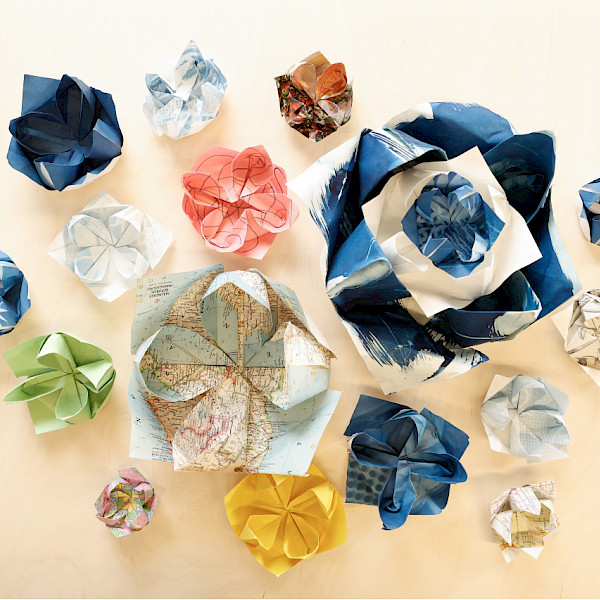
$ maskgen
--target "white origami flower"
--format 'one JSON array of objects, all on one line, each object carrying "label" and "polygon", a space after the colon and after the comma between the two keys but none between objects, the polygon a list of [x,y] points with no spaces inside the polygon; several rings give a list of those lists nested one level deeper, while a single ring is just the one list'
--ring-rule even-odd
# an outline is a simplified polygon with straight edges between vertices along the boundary
[{"label": "white origami flower", "polygon": [[48,252],[54,259],[76,274],[99,299],[111,302],[127,291],[134,288],[138,279],[157,265],[173,240],[173,234],[161,224],[135,207],[121,204],[104,191],[81,211],[73,216],[62,231],[50,245]]},{"label": "white origami flower", "polygon": [[495,375],[481,408],[481,417],[492,449],[497,452],[511,454],[520,458],[526,458],[528,463],[559,459],[568,457],[567,447],[570,443],[570,437],[563,416],[569,404],[568,398],[565,393],[541,379],[536,379],[523,375],[518,375],[512,378]]}]

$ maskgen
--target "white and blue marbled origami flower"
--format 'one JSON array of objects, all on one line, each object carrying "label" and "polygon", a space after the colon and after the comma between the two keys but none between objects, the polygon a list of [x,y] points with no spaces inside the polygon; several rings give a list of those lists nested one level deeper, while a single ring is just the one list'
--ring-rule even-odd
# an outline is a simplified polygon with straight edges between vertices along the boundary
[{"label": "white and blue marbled origami flower", "polygon": [[526,459],[528,463],[567,458],[570,438],[564,419],[564,415],[569,404],[568,396],[556,387],[542,380],[523,375],[518,375],[511,378],[495,375],[481,408],[481,418],[492,449],[497,452],[509,454]]},{"label": "white and blue marbled origami flower", "polygon": [[213,61],[204,59],[194,41],[190,41],[174,68],[170,67],[160,74],[146,74],[146,84],[150,94],[145,99],[144,112],[158,136],[165,134],[174,140],[199,132],[218,116],[220,107],[227,85],[226,78]]},{"label": "white and blue marbled origami flower", "polygon": [[469,438],[465,433],[429,410],[423,409],[420,413],[406,406],[367,396],[361,395],[345,434],[351,437],[347,477],[346,502],[379,506],[379,513],[385,529],[395,529],[403,525],[409,515],[430,515],[439,514],[447,504],[451,485],[466,481],[467,474],[460,461],[469,443]]},{"label": "white and blue marbled origami flower", "polygon": [[580,225],[585,237],[589,239],[593,244],[600,245],[600,177],[582,187],[579,192],[582,205],[580,215]]},{"label": "white and blue marbled origami flower", "polygon": [[396,117],[379,130],[366,130],[320,159],[288,186],[305,200],[328,245],[322,263],[327,292],[365,362],[387,394],[428,382],[452,378],[488,359],[474,345],[511,338],[570,298],[580,287],[554,222],[549,194],[555,166],[554,137],[547,131],[518,135],[507,120],[477,104],[433,103],[420,105]]},{"label": "white and blue marbled origami flower", "polygon": [[6,334],[12,331],[16,325],[31,306],[29,297],[28,284],[22,272],[8,255],[0,250],[0,335]]}]

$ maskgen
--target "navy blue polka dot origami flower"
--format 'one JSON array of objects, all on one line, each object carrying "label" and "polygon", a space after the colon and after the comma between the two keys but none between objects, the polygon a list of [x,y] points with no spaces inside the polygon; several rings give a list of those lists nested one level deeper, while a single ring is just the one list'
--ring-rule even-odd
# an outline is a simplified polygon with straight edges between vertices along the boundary
[{"label": "navy blue polka dot origami flower", "polygon": [[65,75],[59,80],[29,75],[25,75],[23,88],[22,115],[12,120],[9,127],[12,137],[7,157],[11,166],[47,189],[61,191],[68,187],[84,185],[110,170],[121,153],[123,138],[118,122],[114,103],[111,95],[88,86],[79,79]]}]

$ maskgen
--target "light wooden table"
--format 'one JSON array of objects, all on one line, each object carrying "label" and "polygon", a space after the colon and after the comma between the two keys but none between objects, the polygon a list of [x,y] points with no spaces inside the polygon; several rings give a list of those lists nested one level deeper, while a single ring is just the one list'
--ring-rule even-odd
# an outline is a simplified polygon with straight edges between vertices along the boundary
[{"label": "light wooden table", "polygon": [[[261,143],[292,178],[323,154],[367,127],[377,127],[402,110],[428,100],[476,101],[510,119],[520,133],[552,128],[559,143],[553,199],[558,225],[585,289],[599,286],[600,250],[582,239],[573,205],[579,186],[600,175],[600,4],[594,2],[526,1],[396,2],[392,1],[246,2],[164,1],[36,2],[25,0],[0,4],[1,148],[9,147],[8,120],[19,115],[23,73],[58,77],[67,72],[113,95],[125,140],[123,157],[110,174],[78,192],[46,192],[0,160],[1,203],[0,248],[13,256],[30,282],[32,308],[13,333],[0,338],[0,352],[35,335],[57,331],[71,332],[106,349],[114,358],[118,377],[109,401],[93,422],[36,437],[25,406],[0,405],[1,496],[0,595],[14,597],[208,597],[458,597],[588,597],[600,595],[597,542],[600,519],[595,509],[600,493],[600,389],[563,351],[561,337],[548,317],[509,342],[485,346],[491,361],[452,381],[417,388],[390,397],[419,409],[428,407],[468,433],[472,440],[463,460],[470,479],[453,487],[448,506],[440,516],[414,516],[398,531],[382,531],[376,507],[347,505],[348,541],[343,546],[305,562],[278,579],[259,566],[229,527],[222,498],[242,476],[233,472],[174,473],[171,465],[128,458],[130,422],[126,391],[131,369],[129,335],[134,305],[133,291],[110,304],[97,300],[73,275],[46,255],[46,247],[70,217],[103,190],[150,213],[176,232],[176,240],[156,272],[185,271],[223,261],[227,269],[258,267],[292,287],[336,354],[331,386],[344,394],[316,452],[316,463],[342,493],[345,489],[346,443],[343,433],[360,393],[382,395],[337,318],[317,270],[322,237],[304,209],[294,228],[278,238],[262,263],[208,251],[181,210],[180,177],[203,151],[216,144],[239,149]],[[570,459],[533,466],[490,450],[479,416],[481,402],[494,373],[539,375],[567,392],[572,403],[566,415],[573,442]],[[220,117],[203,132],[179,141],[156,137],[143,114],[144,76],[163,56],[177,57],[191,38],[223,69],[229,83]],[[344,61],[355,87],[352,119],[340,131],[315,145],[288,127],[280,117],[273,77],[318,48],[332,61]],[[488,520],[489,502],[507,487],[556,478],[560,526],[537,562],[524,555],[506,566],[491,533]],[[150,526],[143,532],[117,541],[94,517],[94,500],[121,467],[136,465],[155,486],[160,503]],[[0,394],[17,382],[0,359]]]}]

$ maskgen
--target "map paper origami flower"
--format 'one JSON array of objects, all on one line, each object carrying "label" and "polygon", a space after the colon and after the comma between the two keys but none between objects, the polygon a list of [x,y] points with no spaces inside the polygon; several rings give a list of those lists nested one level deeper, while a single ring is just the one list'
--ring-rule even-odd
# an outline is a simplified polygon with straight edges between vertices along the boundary
[{"label": "map paper origami flower", "polygon": [[590,240],[593,244],[600,245],[600,178],[587,184],[580,189],[579,194],[583,206],[582,206],[579,219],[581,228],[586,238]]},{"label": "map paper origami flower", "polygon": [[568,398],[565,393],[543,380],[521,375],[511,378],[496,375],[482,405],[481,416],[492,450],[527,459],[528,463],[567,458],[570,438],[563,416],[569,404]]},{"label": "map paper origami flower", "polygon": [[241,471],[302,475],[306,473],[318,442],[339,400],[340,392],[328,391],[332,353],[312,334],[297,298],[290,289],[254,270],[224,272],[221,264],[202,270],[142,279],[139,283],[132,334],[132,350],[136,355],[129,391],[132,419],[131,456],[136,458],[171,461],[177,470],[214,470],[232,467]]},{"label": "map paper origami flower", "polygon": [[7,363],[17,377],[27,377],[26,381],[17,386],[3,398],[6,403],[26,402],[37,434],[60,429],[92,419],[103,405],[114,383],[115,373],[111,357],[101,349],[70,335],[62,333],[54,333],[33,338],[10,349],[3,354]]},{"label": "map paper origami flower", "polygon": [[7,157],[10,165],[47,189],[60,191],[70,187],[86,185],[101,175],[109,172],[121,154],[123,138],[118,122],[114,103],[111,95],[88,86],[79,79],[65,75],[59,80],[29,75],[24,75],[22,110],[21,116],[11,121],[9,127],[12,137]]},{"label": "map paper origami flower", "polygon": [[83,209],[72,217],[62,231],[51,244],[48,251],[51,257],[74,273],[99,299],[111,302],[127,291],[135,287],[138,279],[157,266],[173,239],[173,234],[158,222],[135,207],[121,204],[104,191]]},{"label": "map paper origami flower", "polygon": [[162,74],[146,74],[146,83],[149,93],[145,100],[144,111],[154,130],[160,136],[164,134],[173,139],[178,139],[199,132],[218,116],[220,107],[227,85],[225,77],[212,60],[205,60],[194,41],[190,41],[174,68],[170,65]]},{"label": "map paper origami flower", "polygon": [[544,537],[553,530],[557,528],[559,524],[554,513],[553,503],[556,497],[555,481],[551,480],[536,484],[532,484],[509,489],[491,503],[491,525],[503,555],[507,563],[517,556],[519,548],[537,560],[544,547]]},{"label": "map paper origami flower", "polygon": [[279,576],[301,561],[323,552],[330,550],[346,541],[346,521],[343,503],[337,491],[315,466],[311,465],[306,476],[249,474],[225,496],[225,505],[228,518],[236,536],[241,540],[259,563],[273,574]]},{"label": "map paper origami flower", "polygon": [[137,532],[149,524],[152,517],[158,501],[152,486],[135,467],[119,470],[119,477],[106,486],[96,501],[95,506],[97,512],[96,517],[106,525],[114,536],[118,538]]},{"label": "map paper origami flower", "polygon": [[281,114],[290,126],[312,141],[317,142],[335,131],[350,119],[353,93],[352,84],[348,82],[344,65],[340,63],[331,64],[320,52],[315,52],[289,69],[287,73],[275,78],[279,97]]},{"label": "map paper origami flower", "polygon": [[470,442],[468,436],[458,428],[426,409],[419,413],[406,406],[367,396],[362,394],[344,435],[351,436],[347,477],[346,502],[379,506],[379,513],[385,530],[396,529],[404,524],[409,514],[424,515],[439,514],[447,504],[451,484],[467,481],[467,473],[459,461]]},{"label": "map paper origami flower", "polygon": [[550,190],[555,165],[554,138],[546,131],[517,136],[507,120],[477,104],[433,103],[420,105],[392,119],[383,129],[367,130],[320,159],[289,186],[303,198],[326,240],[327,248],[323,263],[327,291],[364,361],[387,394],[428,382],[452,378],[488,359],[474,345],[511,338],[570,298],[580,287],[551,215]]},{"label": "map paper origami flower", "polygon": [[209,247],[219,252],[231,252],[255,259],[262,259],[273,242],[277,234],[290,228],[298,216],[298,207],[287,195],[287,179],[284,169],[273,164],[263,145],[247,148],[241,152],[220,147],[214,147],[200,156],[194,165],[192,171],[181,176],[184,190],[183,209],[198,232],[204,239]]},{"label": "map paper origami flower", "polygon": [[28,289],[28,284],[22,272],[8,255],[0,250],[0,335],[6,334],[12,331],[16,325],[31,306]]}]

